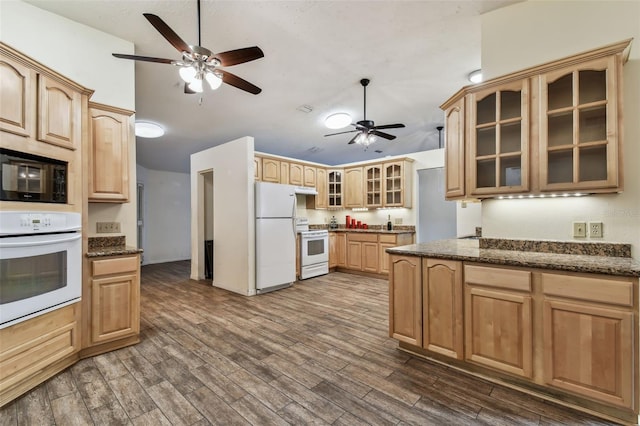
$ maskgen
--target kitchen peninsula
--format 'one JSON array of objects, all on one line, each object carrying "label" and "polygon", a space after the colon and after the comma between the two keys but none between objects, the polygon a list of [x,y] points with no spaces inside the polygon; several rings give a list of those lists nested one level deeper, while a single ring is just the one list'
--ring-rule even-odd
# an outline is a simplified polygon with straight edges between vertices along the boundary
[{"label": "kitchen peninsula", "polygon": [[635,335],[638,324],[638,278],[640,274],[640,262],[630,257],[630,244],[559,242],[481,238],[477,240],[447,240],[390,248],[389,335],[399,341],[400,349],[422,357],[428,357],[474,374],[551,400],[627,422],[636,422],[638,414],[638,343]]}]

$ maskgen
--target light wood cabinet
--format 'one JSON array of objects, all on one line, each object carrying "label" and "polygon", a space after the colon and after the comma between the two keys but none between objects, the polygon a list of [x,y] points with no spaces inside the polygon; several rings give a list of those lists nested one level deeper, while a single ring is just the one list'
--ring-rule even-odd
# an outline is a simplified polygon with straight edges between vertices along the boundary
[{"label": "light wood cabinet", "polygon": [[347,238],[347,268],[360,271],[362,270],[362,243],[359,241],[352,241]]},{"label": "light wood cabinet", "polygon": [[0,130],[22,136],[28,137],[33,135],[34,124],[36,79],[36,73],[33,69],[2,55],[0,61]]},{"label": "light wood cabinet", "polygon": [[262,181],[262,157],[255,156],[254,158],[253,165],[254,174],[254,178],[255,182]]},{"label": "light wood cabinet", "polygon": [[420,257],[391,255],[390,260],[389,291],[389,336],[403,342],[418,346],[422,346],[422,274],[421,261]]},{"label": "light wood cabinet", "polygon": [[104,258],[91,261],[90,298],[90,331],[89,340],[90,346],[138,335],[140,326],[140,300],[139,255]]},{"label": "light wood cabinet", "polygon": [[346,233],[340,232],[329,232],[330,239],[329,244],[329,267],[332,268],[339,267],[343,268],[347,266]]},{"label": "light wood cabinet", "polygon": [[349,208],[359,208],[364,207],[363,177],[363,167],[355,167],[353,168],[348,168],[344,170],[345,180],[345,186],[344,207]]},{"label": "light wood cabinet", "polygon": [[70,149],[76,149],[81,146],[82,130],[82,115],[81,94],[77,91],[70,87],[44,75],[38,75],[38,94],[37,139],[44,142]]},{"label": "light wood cabinet", "polygon": [[134,112],[99,104],[90,103],[90,110],[91,142],[89,157],[89,202],[113,202],[120,203],[129,201],[129,139],[131,130],[130,117]]},{"label": "light wood cabinet", "polygon": [[285,184],[290,184],[289,172],[290,168],[289,162],[285,161],[280,161],[280,183]]},{"label": "light wood cabinet", "polygon": [[327,209],[329,200],[328,197],[328,185],[327,170],[323,168],[319,167],[316,170],[316,183],[315,188],[318,193],[313,197],[315,205],[314,208],[319,209]]},{"label": "light wood cabinet", "polygon": [[465,117],[465,99],[463,96],[445,110],[445,197],[449,199],[463,198],[465,195],[465,169],[466,165],[465,156],[465,127],[464,123]]},{"label": "light wood cabinet", "polygon": [[413,243],[413,234],[408,233],[396,234],[384,234],[380,233],[378,237],[379,258],[378,262],[380,274],[389,274],[389,255],[385,250],[389,248],[411,244]]},{"label": "light wood cabinet", "polygon": [[544,298],[543,326],[544,378],[545,384],[604,402],[627,408],[633,408],[634,383],[632,378],[638,375],[634,361],[634,316],[632,308],[634,304],[633,283],[630,279],[617,279],[601,276],[572,276],[544,273],[542,279]]},{"label": "light wood cabinet", "polygon": [[407,160],[383,163],[383,198],[382,202],[384,207],[401,207],[410,208],[412,204],[412,172],[411,161]]},{"label": "light wood cabinet", "polygon": [[343,207],[343,170],[329,170],[327,174],[328,186],[328,207],[332,208]]},{"label": "light wood cabinet", "polygon": [[505,372],[532,379],[533,369],[532,357],[533,345],[533,328],[531,286],[531,274],[527,271],[465,265],[464,271],[465,291],[465,359]]},{"label": "light wood cabinet", "polygon": [[262,176],[261,180],[265,182],[281,183],[281,172],[280,161],[270,158],[265,157],[261,159],[262,163]]},{"label": "light wood cabinet", "polygon": [[303,186],[304,180],[304,165],[297,163],[289,163],[289,184],[299,186]]},{"label": "light wood cabinet", "polygon": [[0,330],[0,406],[3,406],[38,384],[58,373],[66,368],[77,360],[77,353],[80,347],[79,312],[79,302],[53,311]]},{"label": "light wood cabinet", "polygon": [[368,207],[380,207],[383,205],[382,192],[382,173],[383,169],[381,164],[377,164],[364,167],[364,173],[365,205]]},{"label": "light wood cabinet", "polygon": [[620,42],[530,68],[461,89],[441,106],[445,113],[446,199],[487,198],[508,194],[539,194],[560,191],[571,191],[595,193],[618,192],[623,188],[621,165],[622,151],[622,67],[627,58],[631,40]]},{"label": "light wood cabinet", "polygon": [[355,270],[374,273],[378,273],[378,235],[374,233],[347,233],[347,268]]},{"label": "light wood cabinet", "polygon": [[469,129],[469,156],[468,173],[470,180],[469,190],[471,195],[478,196],[485,194],[520,193],[529,189],[529,94],[529,79],[518,81],[483,90],[470,94]]},{"label": "light wood cabinet", "polygon": [[423,348],[451,358],[464,359],[463,349],[464,345],[463,324],[463,282],[462,278],[463,272],[462,262],[457,261],[434,259],[422,259],[422,278]]},{"label": "light wood cabinet", "polygon": [[304,175],[303,186],[312,187],[316,187],[317,173],[317,168],[312,166],[305,165],[303,169],[303,170]]}]

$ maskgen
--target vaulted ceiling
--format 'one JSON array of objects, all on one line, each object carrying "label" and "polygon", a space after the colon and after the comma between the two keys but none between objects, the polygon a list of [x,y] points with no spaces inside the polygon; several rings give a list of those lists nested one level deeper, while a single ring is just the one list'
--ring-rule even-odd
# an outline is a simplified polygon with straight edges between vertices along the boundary
[{"label": "vaulted ceiling", "polygon": [[[438,106],[467,82],[468,73],[480,67],[480,14],[518,2],[513,0],[413,1],[203,1],[201,5],[202,45],[216,53],[256,45],[264,51],[264,58],[224,69],[260,87],[263,91],[256,96],[225,84],[214,92],[206,88],[201,95],[184,95],[182,82],[175,67],[166,64],[136,62],[136,119],[160,123],[168,132],[159,139],[137,138],[137,162],[147,168],[188,173],[190,154],[244,136],[254,136],[256,150],[331,165],[404,154],[438,148],[439,136],[436,127],[443,124],[443,115]],[[197,45],[197,0],[156,0],[142,1],[100,0],[26,0],[31,4],[134,43],[136,55],[180,59],[180,55],[144,17],[143,12],[158,15],[188,44]],[[349,112],[354,122],[363,119],[363,92],[359,80],[368,77],[371,81],[367,89],[367,118],[377,124],[404,123],[407,127],[387,131],[398,137],[392,141],[380,139],[366,150],[358,145],[346,145],[353,135],[323,136],[340,130],[329,130],[324,125],[324,118],[335,112]]]}]

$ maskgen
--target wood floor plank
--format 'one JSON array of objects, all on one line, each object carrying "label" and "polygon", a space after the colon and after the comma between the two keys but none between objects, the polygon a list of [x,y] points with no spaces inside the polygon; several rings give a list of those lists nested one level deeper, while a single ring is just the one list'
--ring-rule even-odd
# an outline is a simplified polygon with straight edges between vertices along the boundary
[{"label": "wood floor plank", "polygon": [[344,410],[335,404],[311,391],[311,390],[292,379],[285,376],[283,376],[270,383],[298,404],[313,413],[314,417],[320,418],[328,423],[332,423],[344,413]]},{"label": "wood floor plank", "polygon": [[201,382],[223,400],[228,403],[233,402],[245,396],[248,393],[240,386],[227,377],[214,366],[209,364],[197,368],[192,372],[197,376]]},{"label": "wood floor plank", "polygon": [[[48,425],[55,425],[55,421],[50,400],[47,395],[46,386],[43,384],[38,386],[23,396],[16,400],[15,409],[16,413],[17,425],[27,424]],[[3,413],[0,413],[1,418]]]},{"label": "wood floor plank", "polygon": [[276,413],[291,425],[328,425],[331,423],[328,423],[316,416],[311,411],[300,405],[294,402],[292,402]]},{"label": "wood floor plank", "polygon": [[158,408],[142,386],[136,381],[132,375],[128,374],[109,381],[108,383],[123,408],[131,419]]},{"label": "wood floor plank", "polygon": [[53,412],[53,416],[57,425],[72,425],[76,426],[87,425],[93,425],[94,423],[87,409],[79,392],[77,392],[52,400],[51,403],[51,407]]},{"label": "wood floor plank", "polygon": [[198,410],[172,385],[168,381],[164,381],[148,388],[147,392],[156,405],[173,425],[190,425],[200,420],[202,416]]},{"label": "wood floor plank", "polygon": [[135,426],[171,426],[171,422],[166,418],[160,409],[157,408],[153,410],[143,414],[137,417],[132,419],[132,424]]},{"label": "wood floor plank", "polygon": [[240,426],[249,425],[251,424],[229,405],[221,399],[209,388],[204,386],[188,395],[187,398],[190,402],[206,419],[210,423],[214,425],[227,425]]},{"label": "wood floor plank", "polygon": [[130,425],[132,423],[124,410],[115,398],[111,401],[104,405],[89,409],[90,415],[94,424],[115,426],[120,425]]},{"label": "wood floor plank", "polygon": [[46,387],[49,400],[50,399],[54,399],[76,392],[77,388],[70,369],[68,369],[55,376],[46,382]]},{"label": "wood floor plank", "polygon": [[[230,405],[252,425],[262,425],[285,426],[290,424],[281,417],[261,403],[257,398],[251,395],[247,395]],[[282,407],[283,408],[290,403],[290,401]]]},{"label": "wood floor plank", "polygon": [[276,412],[292,401],[288,397],[264,381],[245,370],[239,370],[226,376],[243,388],[246,392],[250,394],[266,406],[275,412]]}]

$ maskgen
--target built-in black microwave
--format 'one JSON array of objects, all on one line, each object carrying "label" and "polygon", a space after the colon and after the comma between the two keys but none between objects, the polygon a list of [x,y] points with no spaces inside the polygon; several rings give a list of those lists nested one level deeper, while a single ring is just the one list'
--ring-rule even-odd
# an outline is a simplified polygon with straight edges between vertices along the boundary
[{"label": "built-in black microwave", "polygon": [[67,186],[68,166],[67,162],[1,148],[0,149],[0,161],[1,165],[0,200],[5,201],[19,201],[53,203],[67,203]]}]

